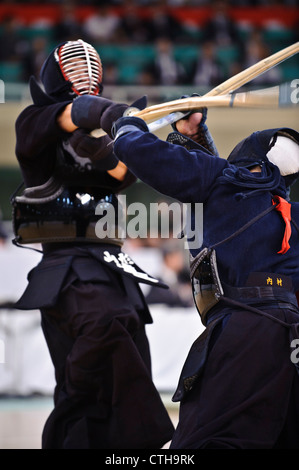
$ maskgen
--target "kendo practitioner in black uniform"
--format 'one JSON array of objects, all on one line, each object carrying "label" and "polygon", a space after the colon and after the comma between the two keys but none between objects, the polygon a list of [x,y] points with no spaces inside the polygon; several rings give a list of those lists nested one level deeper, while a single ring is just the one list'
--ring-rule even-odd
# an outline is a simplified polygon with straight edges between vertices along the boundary
[{"label": "kendo practitioner in black uniform", "polygon": [[[129,256],[120,250],[123,242],[116,214],[115,226],[112,235],[98,237],[95,228],[100,215],[96,215],[96,207],[104,214],[107,207],[118,209],[116,194],[137,180],[113,154],[113,140],[107,135],[97,138],[90,136],[90,129],[101,128],[109,133],[114,120],[123,115],[128,105],[116,105],[100,96],[102,89],[102,65],[98,53],[92,46],[81,40],[64,42],[52,51],[41,69],[41,78],[45,92],[33,76],[30,83],[33,104],[24,109],[16,121],[16,154],[22,173],[26,190],[13,200],[14,214],[15,244],[42,243],[43,259],[28,275],[29,285],[15,306],[20,309],[40,309],[44,334],[55,369],[56,385],[54,396],[54,408],[45,425],[42,438],[42,449],[119,449],[160,448],[172,438],[173,425],[152,381],[150,352],[144,326],[152,320],[139,285],[139,281],[162,286],[158,281],[137,267]],[[95,102],[101,111],[94,116],[90,111]],[[141,98],[140,107],[146,105]]]},{"label": "kendo practitioner in black uniform", "polygon": [[[191,227],[187,225],[185,230],[190,252],[190,274],[195,303],[205,329],[192,346],[185,362],[173,400],[180,403],[179,421],[171,443],[170,449],[299,449],[299,313],[297,296],[299,300],[299,202],[289,201],[290,186],[299,178],[299,134],[295,129],[283,128],[267,129],[255,132],[238,144],[227,159],[218,157],[203,141],[207,130],[202,113],[197,112],[176,124],[177,130],[169,135],[166,142],[149,132],[146,122],[136,117],[121,117],[114,125],[114,152],[134,174],[157,191],[189,204]],[[196,203],[203,204],[203,224],[195,224]],[[202,228],[202,239],[194,244],[194,232]]]}]

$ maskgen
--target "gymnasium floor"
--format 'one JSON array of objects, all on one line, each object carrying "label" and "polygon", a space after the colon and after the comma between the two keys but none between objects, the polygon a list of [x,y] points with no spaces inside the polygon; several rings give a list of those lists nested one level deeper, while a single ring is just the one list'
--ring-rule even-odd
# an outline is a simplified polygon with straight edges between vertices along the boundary
[{"label": "gymnasium floor", "polygon": [[[0,397],[0,449],[41,449],[41,435],[44,424],[48,416],[52,409],[52,397],[38,396],[26,398],[20,397]],[[171,402],[171,396],[163,393],[162,398],[175,425],[177,424],[177,405]],[[167,443],[165,448],[168,448]]]}]

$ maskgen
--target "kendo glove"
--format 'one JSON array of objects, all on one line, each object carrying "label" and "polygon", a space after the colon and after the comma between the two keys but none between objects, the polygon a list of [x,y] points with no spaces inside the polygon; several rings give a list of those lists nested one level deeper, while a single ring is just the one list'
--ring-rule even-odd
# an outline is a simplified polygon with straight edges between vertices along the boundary
[{"label": "kendo glove", "polygon": [[[213,155],[218,157],[219,156],[217,148],[206,124],[207,116],[207,107],[203,107],[196,110],[192,111],[187,114],[183,119],[188,119],[191,114],[198,112],[202,113],[202,118],[200,123],[198,127],[198,131],[194,137],[193,140],[199,144],[207,150]],[[193,93],[190,97],[200,96],[199,94]],[[177,131],[175,123],[172,126],[175,131]],[[185,98],[189,97],[188,95],[184,95],[180,98]]]},{"label": "kendo glove", "polygon": [[[204,107],[188,112],[182,119],[187,120],[191,114],[199,112],[202,113],[202,118],[199,127],[203,126],[205,124],[207,117],[207,108],[205,107]],[[177,131],[176,124],[176,122],[175,122],[171,124],[171,125],[174,130]],[[191,95],[182,95],[180,98],[180,99],[189,98],[190,96]],[[196,93],[192,93],[191,97],[200,97],[200,95]]]},{"label": "kendo glove", "polygon": [[113,142],[109,136],[107,135],[97,138],[90,136],[89,131],[85,129],[81,129],[79,128],[73,132],[68,141],[72,148],[79,157],[88,159],[92,162],[96,162],[97,168],[104,171],[112,169],[116,167],[118,163],[118,159],[113,152]]},{"label": "kendo glove", "polygon": [[129,117],[122,117],[117,120],[113,125],[112,130],[112,135],[115,141],[121,136],[128,133],[133,131],[140,130],[144,132],[149,132],[148,126],[147,125],[144,120],[140,119],[142,118],[131,116],[127,116]]},{"label": "kendo glove", "polygon": [[116,103],[108,99],[99,96],[87,95],[82,95],[75,99],[72,104],[71,117],[74,124],[81,128],[92,130],[102,128],[111,138],[111,129],[114,121],[121,117],[129,107],[135,107],[139,109],[146,107],[147,99],[145,96],[134,102],[131,106],[121,103]]}]

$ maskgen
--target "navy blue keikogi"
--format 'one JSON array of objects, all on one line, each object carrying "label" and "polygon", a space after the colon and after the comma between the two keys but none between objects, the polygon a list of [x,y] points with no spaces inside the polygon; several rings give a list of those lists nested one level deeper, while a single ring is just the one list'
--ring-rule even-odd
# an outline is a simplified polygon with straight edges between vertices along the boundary
[{"label": "navy blue keikogi", "polygon": [[[216,247],[218,270],[221,281],[234,288],[244,287],[252,273],[270,273],[289,277],[293,286],[287,294],[284,303],[275,297],[266,299],[262,297],[252,299],[247,304],[265,315],[248,310],[247,306],[234,305],[222,300],[208,312],[206,330],[192,345],[181,374],[178,388],[172,400],[181,402],[179,423],[171,444],[172,448],[299,448],[299,376],[291,359],[291,340],[299,336],[298,332],[299,312],[295,294],[299,289],[299,203],[291,202],[292,219],[298,227],[292,226],[290,249],[284,254],[279,254],[285,230],[285,223],[280,213],[273,209],[233,239]],[[202,148],[188,150],[181,146],[159,140],[154,134],[137,130],[118,137],[115,143],[114,150],[118,158],[123,161],[136,176],[159,192],[185,203],[203,203],[203,246],[191,251],[194,257],[203,247],[211,247],[232,234],[272,205],[273,196],[288,198],[288,188],[277,167],[268,162],[263,167],[261,173],[252,173],[246,168],[238,168],[224,159],[211,156]],[[261,146],[258,151],[265,161],[265,147]]]}]

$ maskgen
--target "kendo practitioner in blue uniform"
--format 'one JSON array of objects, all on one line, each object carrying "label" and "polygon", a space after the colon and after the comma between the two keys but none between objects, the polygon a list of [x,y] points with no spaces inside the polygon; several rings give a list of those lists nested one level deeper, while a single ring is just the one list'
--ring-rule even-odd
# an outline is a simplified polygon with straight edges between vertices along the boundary
[{"label": "kendo practitioner in blue uniform", "polygon": [[[20,309],[41,309],[43,331],[55,369],[56,385],[54,396],[54,408],[45,425],[42,438],[42,449],[119,449],[160,448],[172,438],[173,425],[152,381],[150,351],[144,325],[153,321],[138,282],[164,286],[136,266],[132,259],[121,250],[123,240],[117,215],[118,205],[116,194],[137,180],[116,157],[113,151],[113,142],[109,134],[95,139],[90,134],[90,129],[101,128],[109,133],[114,120],[122,115],[129,105],[113,103],[100,97],[102,90],[102,65],[98,53],[92,46],[81,40],[65,42],[50,53],[41,70],[42,89],[36,79],[32,78],[30,84],[33,104],[24,109],[16,121],[16,154],[23,176],[26,189],[13,199],[14,215],[15,243],[22,245],[41,242],[43,254],[41,262],[29,274],[29,285],[15,306]],[[96,224],[100,217],[95,209],[100,207],[102,216],[109,207],[115,208],[116,219],[108,220],[116,226],[106,237],[96,234]],[[99,99],[101,105],[101,122],[96,122],[96,127],[88,118],[88,107]],[[71,113],[83,115],[85,122],[74,124]],[[144,99],[139,99],[139,106],[145,106]]]},{"label": "kendo practitioner in blue uniform", "polygon": [[[185,362],[173,400],[180,401],[179,422],[171,444],[171,449],[270,449],[299,448],[299,363],[291,356],[299,336],[299,313],[296,295],[299,290],[299,203],[289,201],[289,188],[299,175],[299,133],[289,128],[269,129],[254,133],[238,144],[227,159],[220,158],[211,146],[211,138],[202,113],[198,112],[177,123],[177,129],[169,135],[166,142],[149,132],[145,121],[133,116],[120,118],[114,125],[114,150],[118,158],[125,163],[136,176],[159,192],[185,203],[190,203],[192,224],[186,228],[190,252],[190,274],[195,303],[206,328],[192,346]],[[203,203],[203,243],[196,248],[191,237],[195,227],[195,203]]]}]

